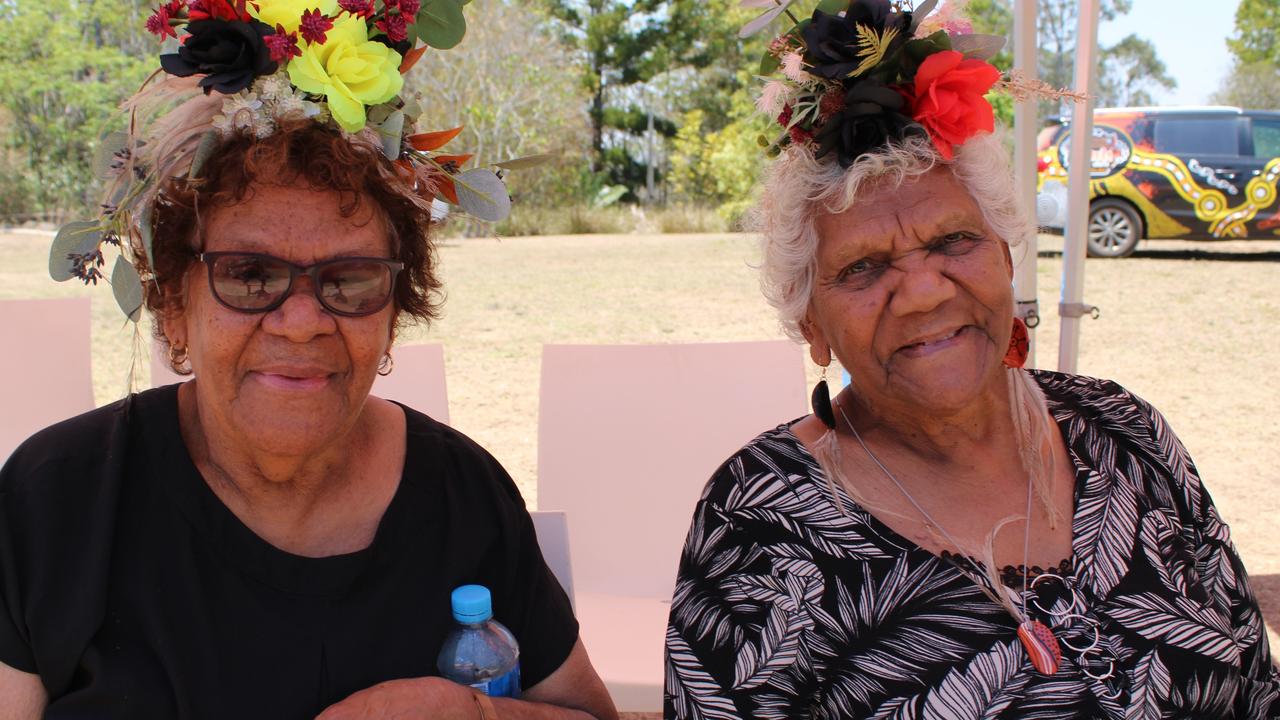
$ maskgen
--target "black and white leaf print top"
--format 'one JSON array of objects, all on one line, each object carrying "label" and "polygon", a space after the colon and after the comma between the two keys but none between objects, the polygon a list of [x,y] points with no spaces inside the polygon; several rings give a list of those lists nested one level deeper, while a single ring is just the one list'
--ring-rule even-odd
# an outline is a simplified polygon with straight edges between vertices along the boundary
[{"label": "black and white leaf print top", "polygon": [[1030,591],[1045,613],[1033,611],[1064,642],[1062,663],[1053,677],[1037,673],[1016,636],[1016,620],[981,591],[983,576],[905,541],[839,491],[848,515],[835,506],[822,470],[786,425],[763,434],[726,462],[711,479],[696,510],[681,562],[666,641],[665,708],[666,718],[974,718],[1280,718],[1280,677],[1271,662],[1264,626],[1239,557],[1187,453],[1157,411],[1112,382],[1038,371],[1033,374],[1043,389],[1076,468],[1071,574]]}]

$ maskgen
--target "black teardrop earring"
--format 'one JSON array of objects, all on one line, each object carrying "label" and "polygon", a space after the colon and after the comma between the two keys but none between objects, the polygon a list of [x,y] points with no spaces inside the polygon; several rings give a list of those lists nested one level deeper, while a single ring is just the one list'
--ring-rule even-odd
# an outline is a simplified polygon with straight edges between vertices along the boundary
[{"label": "black teardrop earring", "polygon": [[823,374],[819,382],[815,386],[811,398],[813,413],[830,429],[835,429],[836,425],[835,417],[831,405],[830,393],[826,379],[826,367],[823,367]]}]

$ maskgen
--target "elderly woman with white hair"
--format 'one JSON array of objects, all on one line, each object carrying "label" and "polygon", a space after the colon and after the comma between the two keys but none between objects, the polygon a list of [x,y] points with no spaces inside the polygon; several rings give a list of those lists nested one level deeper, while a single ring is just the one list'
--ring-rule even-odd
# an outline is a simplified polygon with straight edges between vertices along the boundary
[{"label": "elderly woman with white hair", "polygon": [[1025,327],[1014,313],[1012,250],[1034,231],[1014,200],[1008,165],[985,94],[1000,78],[978,50],[990,44],[951,21],[891,7],[886,1],[854,0],[841,16],[818,12],[769,48],[785,75],[761,103],[783,126],[758,213],[765,247],[763,288],[789,334],[808,343],[811,358],[824,368],[837,359],[853,382],[830,399],[824,379],[814,391],[814,414],[765,432],[728,460],[711,478],[697,507],[681,563],[668,629],[665,710],[668,718],[987,718],[1280,717],[1280,684],[1244,567],[1185,449],[1156,410],[1113,382],[1021,368],[1026,356]]}]

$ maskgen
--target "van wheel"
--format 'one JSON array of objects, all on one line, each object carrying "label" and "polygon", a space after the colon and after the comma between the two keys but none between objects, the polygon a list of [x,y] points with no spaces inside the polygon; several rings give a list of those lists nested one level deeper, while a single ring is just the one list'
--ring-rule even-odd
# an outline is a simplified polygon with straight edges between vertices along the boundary
[{"label": "van wheel", "polygon": [[1144,232],[1142,220],[1136,211],[1126,202],[1114,199],[1102,199],[1091,203],[1088,227],[1087,249],[1089,256],[1114,258],[1125,257],[1133,253]]}]

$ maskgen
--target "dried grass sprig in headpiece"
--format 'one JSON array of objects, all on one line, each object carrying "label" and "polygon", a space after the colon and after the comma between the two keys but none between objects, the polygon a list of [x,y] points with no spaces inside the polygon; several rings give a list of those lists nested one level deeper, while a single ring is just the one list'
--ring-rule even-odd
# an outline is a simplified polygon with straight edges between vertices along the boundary
[{"label": "dried grass sprig in headpiece", "polygon": [[761,76],[781,75],[767,81],[757,106],[781,124],[782,132],[773,138],[761,137],[761,144],[772,156],[793,145],[809,149],[818,158],[834,157],[843,167],[889,141],[927,135],[943,158],[952,158],[956,147],[976,135],[994,131],[994,112],[985,95],[994,89],[1060,99],[1077,95],[1011,77],[1003,80],[1000,71],[986,61],[1004,48],[1003,37],[976,34],[960,14],[965,1],[953,0],[935,13],[939,0],[927,0],[916,7],[906,0],[819,0],[810,17],[800,20],[792,11],[800,0],[741,0],[744,7],[764,8],[765,12],[742,29],[742,36],[752,35],[785,14],[793,26],[772,42],[761,62]]},{"label": "dried grass sprig in headpiece", "polygon": [[1060,101],[1086,102],[1089,98],[1087,94],[1066,88],[1056,88],[1048,83],[1037,78],[1029,78],[1019,71],[1015,69],[1006,74],[1004,78],[995,85],[994,90],[1008,95],[1016,100],[1042,99]]},{"label": "dried grass sprig in headpiece", "polygon": [[163,179],[198,179],[203,165],[224,139],[246,134],[260,138],[272,135],[280,122],[306,120],[337,126],[351,141],[381,149],[405,183],[427,202],[437,196],[480,220],[497,222],[508,215],[511,202],[501,176],[502,171],[532,164],[532,159],[518,159],[487,168],[461,169],[472,155],[443,153],[443,146],[462,129],[415,134],[412,128],[423,110],[415,98],[402,96],[403,78],[429,47],[444,50],[456,46],[466,32],[461,0],[168,0],[146,22],[147,29],[165,42],[166,51],[159,56],[160,67],[122,107],[129,128],[104,137],[93,166],[107,186],[98,218],[61,227],[51,249],[50,272],[56,281],[77,278],[94,285],[102,276],[104,243],[122,250],[111,273],[112,291],[125,314],[136,322],[143,303],[141,282],[130,256],[137,251],[151,264],[151,216]]}]

